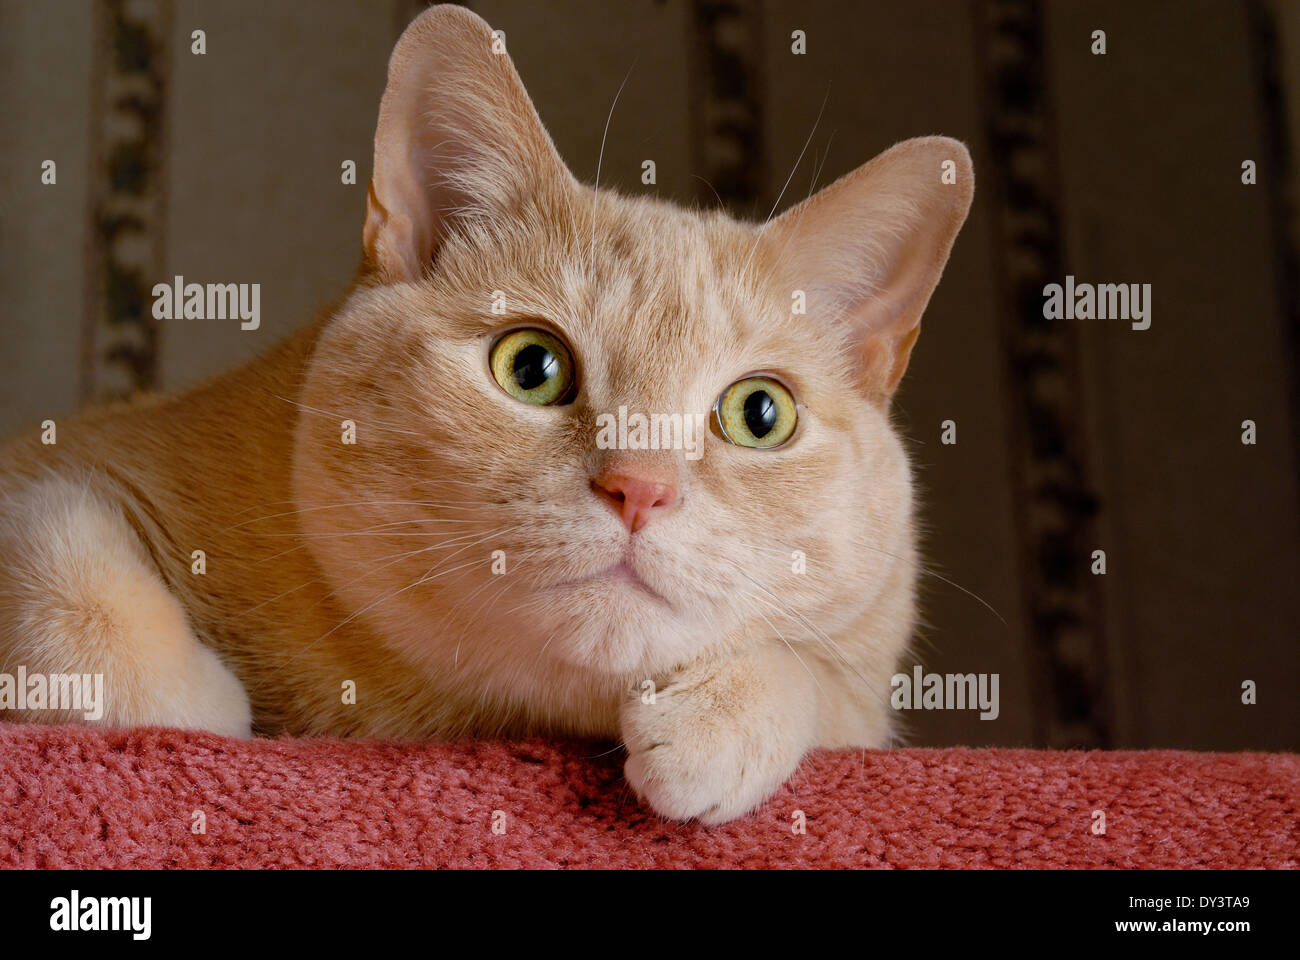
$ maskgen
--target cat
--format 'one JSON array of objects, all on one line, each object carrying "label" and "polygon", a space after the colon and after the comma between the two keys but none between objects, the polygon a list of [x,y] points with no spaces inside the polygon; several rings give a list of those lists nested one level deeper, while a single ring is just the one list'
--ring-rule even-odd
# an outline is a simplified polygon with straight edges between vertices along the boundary
[{"label": "cat", "polygon": [[[913,632],[918,561],[909,464],[889,412],[927,305],[973,197],[972,161],[961,142],[936,136],[904,141],[761,226],[579,183],[564,165],[511,64],[483,20],[463,8],[440,5],[415,18],[395,46],[379,111],[359,270],[347,292],[307,327],[242,368],[174,395],[150,396],[59,421],[54,444],[31,435],[11,440],[0,459],[0,672],[103,674],[103,726],[174,726],[245,738],[253,733],[414,739],[546,735],[613,738],[626,747],[626,782],[661,817],[716,824],[752,811],[788,779],[808,749],[889,745],[888,682]],[[621,411],[707,424],[698,458],[668,443],[597,442],[597,421]],[[69,709],[10,710],[0,718],[78,723]]]}]

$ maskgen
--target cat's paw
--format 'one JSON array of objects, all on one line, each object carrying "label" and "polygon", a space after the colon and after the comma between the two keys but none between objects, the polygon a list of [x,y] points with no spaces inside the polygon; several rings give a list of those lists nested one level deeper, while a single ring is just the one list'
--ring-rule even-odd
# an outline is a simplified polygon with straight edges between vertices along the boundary
[{"label": "cat's paw", "polygon": [[682,677],[656,693],[652,704],[638,698],[625,703],[621,710],[622,735],[628,752],[624,776],[637,795],[662,817],[675,820],[696,820],[709,825],[722,823],[752,811],[780,787],[795,770],[807,745],[805,718],[799,709],[792,710],[764,684],[747,677],[738,684],[735,678]]}]

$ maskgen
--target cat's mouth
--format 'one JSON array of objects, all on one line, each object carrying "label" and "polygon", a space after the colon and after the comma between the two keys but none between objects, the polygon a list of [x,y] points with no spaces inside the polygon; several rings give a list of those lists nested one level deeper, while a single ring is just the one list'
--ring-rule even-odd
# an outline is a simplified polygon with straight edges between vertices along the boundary
[{"label": "cat's mouth", "polygon": [[622,561],[588,576],[556,584],[552,589],[565,589],[589,585],[621,587],[639,592],[661,603],[671,606],[665,598],[648,584],[628,561]]}]

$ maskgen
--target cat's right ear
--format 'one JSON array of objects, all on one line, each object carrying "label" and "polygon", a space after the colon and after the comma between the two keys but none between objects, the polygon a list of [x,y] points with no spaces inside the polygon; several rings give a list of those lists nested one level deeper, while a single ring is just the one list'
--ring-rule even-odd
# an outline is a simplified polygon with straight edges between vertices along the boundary
[{"label": "cat's right ear", "polygon": [[481,18],[461,6],[443,5],[427,9],[406,28],[392,53],[376,131],[374,163],[363,233],[363,270],[384,282],[414,282],[424,277],[443,242],[459,221],[508,216],[514,207],[547,179],[573,180],[546,132],[499,37]]},{"label": "cat's right ear", "polygon": [[804,291],[809,319],[843,335],[861,388],[872,398],[886,403],[899,385],[918,335],[922,314],[942,273],[957,234],[971,206],[975,177],[969,152],[961,142],[945,137],[921,137],[899,143],[788,211],[767,226],[763,235],[774,257],[773,273],[785,289]]}]

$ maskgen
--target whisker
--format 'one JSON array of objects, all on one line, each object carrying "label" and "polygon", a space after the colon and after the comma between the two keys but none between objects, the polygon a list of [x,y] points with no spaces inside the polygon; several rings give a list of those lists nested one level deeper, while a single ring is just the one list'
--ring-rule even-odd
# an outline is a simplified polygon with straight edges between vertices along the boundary
[{"label": "whisker", "polygon": [[[829,697],[819,680],[795,650],[793,646],[766,616],[760,610],[759,615],[777,635],[792,654],[813,680],[825,701],[829,704]],[[750,598],[762,601],[772,606],[770,602],[760,595],[751,593]]]},{"label": "whisker", "polygon": [[590,257],[591,269],[594,273],[595,249],[595,228],[594,228],[596,205],[598,197],[600,174],[603,162],[603,154],[613,114],[622,92],[627,83],[636,64],[636,60],[634,60],[618,90],[615,95],[608,114],[602,137],[593,191],[592,209],[593,225],[591,236],[591,253]]},{"label": "whisker", "polygon": [[[931,576],[959,590],[978,602],[997,618],[1005,626],[1010,626],[996,609],[979,595],[933,570],[918,561],[917,566],[920,572],[926,575]],[[854,539],[854,545],[872,550],[897,560],[903,559],[895,554],[859,540]]]},{"label": "whisker", "polygon": [[741,269],[742,275],[746,272],[762,237],[762,226],[766,226],[772,219],[802,160],[814,136],[822,118],[824,110],[829,98],[830,84],[828,83],[827,90],[812,128],[792,168],[767,217],[760,228],[746,260]]},{"label": "whisker", "polygon": [[[459,550],[435,563],[425,574],[415,581],[388,593],[351,614],[340,623],[288,659],[293,660],[312,649],[315,645],[375,607],[392,599],[400,594],[436,579],[433,573],[443,564],[476,544],[484,542],[494,536],[498,535],[503,531],[493,530],[474,541],[464,546]],[[443,572],[440,576],[455,572],[481,562],[480,558]]]}]

